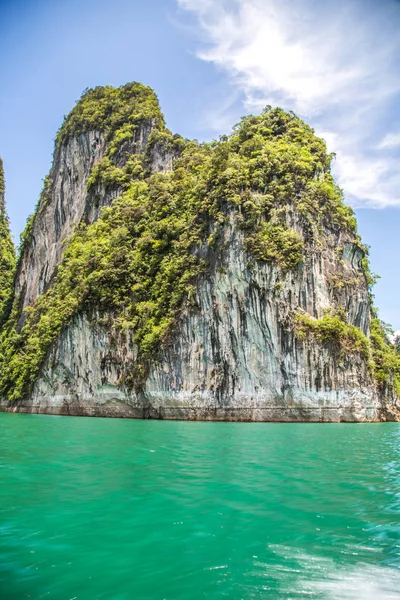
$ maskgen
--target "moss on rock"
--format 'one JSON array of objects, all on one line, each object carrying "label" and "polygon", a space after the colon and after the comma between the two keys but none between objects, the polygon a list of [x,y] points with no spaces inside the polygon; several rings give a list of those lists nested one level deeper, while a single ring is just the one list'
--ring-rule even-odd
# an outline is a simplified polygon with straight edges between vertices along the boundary
[{"label": "moss on rock", "polygon": [[[231,135],[209,144],[198,144],[173,135],[166,129],[154,91],[134,82],[120,88],[103,87],[87,91],[64,122],[57,136],[57,145],[67,143],[69,138],[90,130],[102,131],[107,141],[105,157],[94,166],[88,180],[88,190],[99,184],[119,189],[121,194],[92,225],[81,224],[69,240],[61,263],[49,289],[27,309],[22,329],[18,329],[19,313],[17,297],[10,318],[2,333],[0,347],[0,395],[16,401],[29,392],[53,342],[76,313],[93,310],[114,315],[115,328],[132,330],[138,350],[137,370],[145,374],[147,366],[167,342],[183,310],[188,310],[195,303],[197,278],[207,273],[207,264],[199,258],[199,245],[217,244],[227,222],[233,217],[243,233],[250,260],[271,261],[284,270],[296,270],[308,247],[300,232],[291,226],[291,215],[295,213],[312,226],[316,236],[325,227],[342,229],[355,237],[356,225],[352,210],[343,204],[343,196],[330,174],[331,155],[327,154],[325,143],[314,135],[313,130],[292,113],[268,107],[261,115],[246,117],[236,126]],[[321,343],[330,338],[353,346],[367,356],[368,344],[357,329],[332,316],[326,317],[322,325],[299,320],[296,328],[299,336],[311,332]],[[116,161],[119,149],[134,138],[137,127],[146,120],[152,125],[145,153],[133,153],[120,167]],[[151,149],[157,146],[175,155],[171,173],[151,173]],[[24,244],[28,242],[29,224]]]},{"label": "moss on rock", "polygon": [[109,138],[113,137],[115,143],[121,143],[125,135],[131,135],[135,127],[144,120],[151,120],[155,126],[164,127],[164,119],[159,107],[157,96],[152,89],[137,82],[133,82],[117,88],[110,86],[101,86],[91,89],[85,90],[75,107],[65,119],[56,137],[56,144],[59,145],[72,136],[76,136],[82,133],[93,130],[102,132]]},{"label": "moss on rock", "polygon": [[2,324],[9,314],[12,297],[12,292],[15,268],[15,248],[11,237],[8,218],[5,203],[5,183],[3,163],[0,157],[0,324]]},{"label": "moss on rock", "polygon": [[305,313],[297,313],[293,320],[293,329],[298,340],[303,340],[311,337],[316,343],[331,347],[338,355],[358,354],[367,362],[372,376],[379,386],[391,388],[400,396],[400,356],[394,344],[389,339],[390,332],[385,331],[385,326],[375,315],[371,321],[371,333],[369,338],[355,326],[347,322],[344,312],[340,310],[332,313],[328,311],[323,318],[317,319]]}]

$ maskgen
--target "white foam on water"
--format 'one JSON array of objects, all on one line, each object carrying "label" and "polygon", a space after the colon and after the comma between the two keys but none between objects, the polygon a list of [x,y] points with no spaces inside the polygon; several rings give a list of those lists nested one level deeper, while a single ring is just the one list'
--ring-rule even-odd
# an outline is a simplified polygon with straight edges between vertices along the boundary
[{"label": "white foam on water", "polygon": [[[286,559],[295,560],[300,568],[300,573],[296,568],[296,577],[289,581],[285,581],[282,591],[287,599],[303,597],[319,598],[326,600],[400,600],[400,569],[382,565],[373,565],[363,562],[353,565],[343,565],[331,559],[310,555],[292,548],[279,546],[273,546],[275,553]],[[278,567],[277,572],[284,570]]]},{"label": "white foam on water", "polygon": [[322,581],[314,580],[309,583],[310,587],[321,594],[327,600],[400,600],[400,571],[387,567],[372,567],[369,565],[359,565],[356,569],[347,571],[339,570],[330,574],[328,578]]}]

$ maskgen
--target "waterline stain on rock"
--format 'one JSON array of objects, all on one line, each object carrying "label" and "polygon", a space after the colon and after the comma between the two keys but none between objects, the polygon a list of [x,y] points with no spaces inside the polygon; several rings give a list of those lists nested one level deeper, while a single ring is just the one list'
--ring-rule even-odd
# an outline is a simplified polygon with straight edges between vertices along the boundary
[{"label": "waterline stain on rock", "polygon": [[368,269],[367,252],[356,231],[355,218],[330,174],[330,157],[323,142],[294,114],[268,107],[259,117],[245,117],[230,135],[210,144],[199,144],[169,133],[153,91],[140,84],[129,84],[120,88],[97,88],[85,94],[63,124],[57,138],[54,162],[36,211],[27,226],[18,263],[13,308],[1,335],[0,360],[1,408],[19,411],[174,419],[305,421],[379,421],[399,417],[400,359],[387,339],[371,302],[372,277]]}]

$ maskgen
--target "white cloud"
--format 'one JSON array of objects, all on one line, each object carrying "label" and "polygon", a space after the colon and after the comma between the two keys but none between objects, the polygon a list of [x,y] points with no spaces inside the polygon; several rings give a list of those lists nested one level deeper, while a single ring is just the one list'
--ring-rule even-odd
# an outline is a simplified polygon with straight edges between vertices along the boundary
[{"label": "white cloud", "polygon": [[379,144],[378,147],[379,149],[390,148],[400,146],[400,132],[398,133],[390,133],[385,135],[385,136]]},{"label": "white cloud", "polygon": [[[327,139],[329,149],[337,153],[335,172],[352,205],[381,207],[400,204],[400,176],[395,148],[400,145],[400,134],[391,134],[388,117],[395,101],[400,99],[400,38],[397,27],[400,20],[400,5],[393,0],[387,0],[377,4],[364,0],[321,2],[316,0],[178,0],[179,6],[197,20],[200,46],[197,51],[199,58],[212,63],[229,77],[230,85],[243,92],[246,111],[257,111],[266,104],[280,105],[294,110],[312,124],[318,133]],[[382,157],[378,151],[384,148],[386,153]],[[222,122],[220,113],[217,123]]]}]

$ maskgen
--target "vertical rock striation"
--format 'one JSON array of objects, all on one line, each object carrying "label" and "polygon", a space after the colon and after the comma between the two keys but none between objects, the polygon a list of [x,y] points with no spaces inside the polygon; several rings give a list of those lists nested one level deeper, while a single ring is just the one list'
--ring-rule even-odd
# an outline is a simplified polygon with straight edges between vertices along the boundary
[{"label": "vertical rock striation", "polygon": [[47,289],[61,259],[64,243],[82,219],[88,202],[87,181],[94,164],[103,158],[106,146],[103,133],[96,131],[90,131],[71,138],[56,148],[53,165],[40,198],[36,212],[31,218],[24,237],[16,283],[16,295],[20,296],[21,306],[25,308]]},{"label": "vertical rock striation", "polygon": [[399,418],[400,360],[389,343],[372,305],[366,251],[357,234],[355,220],[330,175],[330,158],[322,141],[296,116],[276,108],[243,120],[236,130],[216,143],[203,145],[174,136],[167,130],[153,92],[138,83],[118,88],[97,88],[86,93],[64,123],[58,135],[53,165],[36,211],[24,235],[16,280],[13,311],[2,334],[0,388],[2,409],[44,413],[152,418],[278,421],[373,421]]}]

